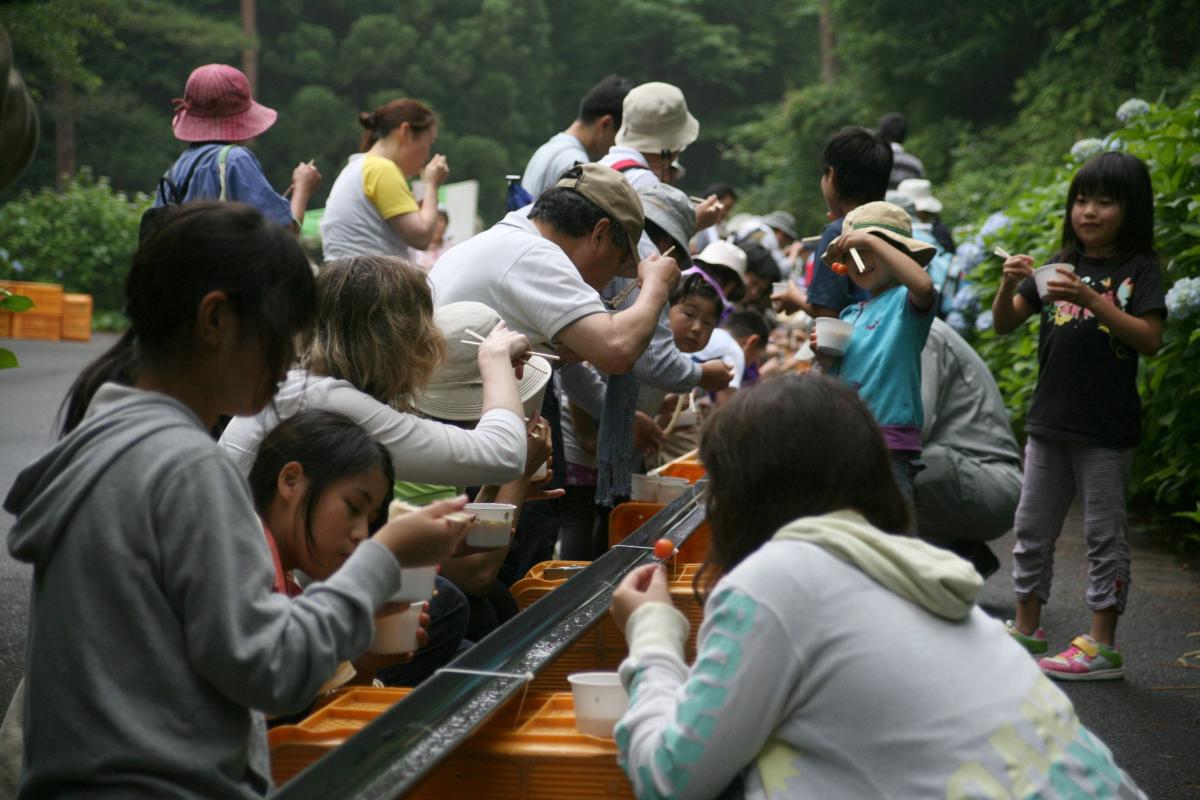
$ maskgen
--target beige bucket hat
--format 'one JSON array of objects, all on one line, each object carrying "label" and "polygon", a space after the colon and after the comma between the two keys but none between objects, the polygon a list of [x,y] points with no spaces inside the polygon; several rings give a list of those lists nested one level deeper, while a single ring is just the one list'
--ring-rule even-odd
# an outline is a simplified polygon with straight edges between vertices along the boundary
[{"label": "beige bucket hat", "polygon": [[[883,201],[874,201],[855,208],[844,217],[843,231],[858,230],[866,231],[887,240],[905,252],[924,268],[932,259],[938,250],[935,246],[912,238],[911,218],[903,209],[894,204]],[[834,253],[832,243],[821,257],[827,264],[839,259],[840,254]]]},{"label": "beige bucket hat", "polygon": [[[435,309],[434,320],[446,339],[447,351],[446,358],[435,371],[427,387],[416,394],[416,408],[429,417],[453,421],[477,421],[482,415],[483,382],[478,366],[478,347],[462,343],[473,339],[468,330],[487,336],[501,320],[499,314],[489,306],[476,302],[456,302]],[[551,367],[545,359],[533,355],[525,365],[522,378],[518,380],[518,391],[526,416],[530,418],[541,409],[542,399],[551,376]]]},{"label": "beige bucket hat", "polygon": [[689,113],[683,92],[677,87],[667,83],[651,82],[637,86],[626,95],[623,104],[622,124],[615,138],[616,145],[633,149],[643,153],[680,152],[697,139],[700,127],[699,122]]}]

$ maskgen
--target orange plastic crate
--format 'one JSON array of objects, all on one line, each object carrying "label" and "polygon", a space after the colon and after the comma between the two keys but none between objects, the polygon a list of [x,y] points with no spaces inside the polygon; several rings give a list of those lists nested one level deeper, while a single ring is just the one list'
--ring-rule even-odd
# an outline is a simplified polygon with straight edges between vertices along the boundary
[{"label": "orange plastic crate", "polygon": [[31,311],[11,314],[9,335],[14,338],[59,341],[61,337],[61,316],[36,313]]},{"label": "orange plastic crate", "polygon": [[706,476],[707,472],[705,468],[701,463],[694,461],[685,461],[669,465],[663,469],[661,475],[665,477],[679,477],[687,479],[690,483],[694,484],[700,479]]},{"label": "orange plastic crate", "polygon": [[[268,733],[272,775],[277,786],[287,782],[326,753],[342,744],[409,694],[410,688],[377,688],[356,687],[345,691],[340,697],[312,714],[297,724],[272,728]],[[522,705],[520,691],[481,729],[480,733],[494,729],[510,730],[532,717],[548,698],[547,694],[537,695],[531,690]]]},{"label": "orange plastic crate", "polygon": [[[609,614],[604,614],[572,645],[561,655],[548,664],[532,683],[531,692],[562,692],[571,690],[567,676],[579,672],[616,670],[627,655],[627,647],[623,634],[617,627]],[[704,606],[695,597],[693,581],[700,564],[677,563],[674,559],[667,564],[670,572],[669,590],[675,605],[689,619],[690,631],[684,657],[689,663],[694,660],[697,634],[703,619]],[[523,609],[554,589],[560,584],[527,589],[517,600]]]},{"label": "orange plastic crate", "polygon": [[63,295],[62,303],[61,334],[61,339],[76,341],[90,341],[92,333],[92,324],[93,302],[91,295],[67,293]]},{"label": "orange plastic crate", "polygon": [[498,800],[558,800],[563,797],[582,800],[610,800],[614,798],[633,798],[632,788],[617,764],[617,749],[614,741],[580,734],[575,730],[573,700],[570,693],[557,693],[548,698],[536,712],[517,729],[490,725],[462,746],[408,796],[422,800],[440,800],[444,798],[494,798]]},{"label": "orange plastic crate", "polygon": [[64,291],[62,285],[33,282],[15,281],[0,281],[0,286],[7,289],[14,294],[29,297],[35,305],[31,312],[23,312],[57,317],[61,315]]},{"label": "orange plastic crate", "polygon": [[[609,517],[609,547],[619,544],[631,533],[664,508],[665,504],[640,502],[629,502],[621,504],[614,508]],[[707,521],[698,526],[679,549],[676,557],[680,563],[701,563],[706,559],[711,535]]]}]

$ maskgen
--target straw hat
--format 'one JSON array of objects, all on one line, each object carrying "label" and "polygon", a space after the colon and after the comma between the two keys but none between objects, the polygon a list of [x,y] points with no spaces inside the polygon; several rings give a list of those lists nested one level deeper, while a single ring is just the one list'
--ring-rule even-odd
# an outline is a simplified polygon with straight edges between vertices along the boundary
[{"label": "straw hat", "polygon": [[637,278],[637,265],[641,259],[638,252],[638,244],[644,228],[644,214],[641,202],[636,192],[622,174],[606,166],[594,163],[580,164],[566,173],[556,184],[556,188],[566,188],[576,191],[598,206],[619,223],[627,235],[633,258],[633,267],[619,273],[620,277]]},{"label": "straw hat", "polygon": [[651,221],[669,235],[675,241],[676,251],[672,254],[681,264],[690,260],[688,244],[694,234],[695,222],[695,210],[688,196],[682,191],[664,183],[655,183],[637,190],[646,220]]},{"label": "straw hat", "polygon": [[899,181],[896,191],[910,198],[917,212],[924,212],[939,214],[943,208],[943,204],[932,194],[931,181],[924,179],[915,178]]},{"label": "straw hat", "polygon": [[[468,330],[487,336],[501,320],[497,312],[484,304],[473,302],[457,302],[437,308],[434,314],[435,321],[446,340],[447,356],[435,371],[428,386],[416,395],[416,407],[426,416],[453,421],[477,421],[482,415],[483,382],[478,365],[478,347],[462,343],[473,339]],[[550,364],[542,357],[532,356],[525,365],[522,378],[518,380],[518,390],[527,418],[540,411],[542,399],[551,375]]]},{"label": "straw hat", "polygon": [[633,149],[643,153],[680,152],[697,139],[699,131],[699,122],[689,113],[684,95],[680,89],[670,84],[658,82],[650,82],[635,87],[626,96],[623,103],[622,124],[615,138],[616,145]]},{"label": "straw hat", "polygon": [[[885,239],[905,252],[923,267],[931,261],[938,249],[934,246],[912,238],[912,225],[910,216],[899,206],[882,201],[874,201],[855,208],[844,217],[843,231],[865,231]],[[827,264],[836,260],[832,242],[822,257]]]},{"label": "straw hat", "polygon": [[208,64],[195,69],[189,77],[185,87],[184,97],[175,99],[175,115],[172,122],[175,138],[189,142],[236,142],[254,138],[269,129],[276,121],[277,112],[252,100],[248,79],[239,69],[223,64]]}]

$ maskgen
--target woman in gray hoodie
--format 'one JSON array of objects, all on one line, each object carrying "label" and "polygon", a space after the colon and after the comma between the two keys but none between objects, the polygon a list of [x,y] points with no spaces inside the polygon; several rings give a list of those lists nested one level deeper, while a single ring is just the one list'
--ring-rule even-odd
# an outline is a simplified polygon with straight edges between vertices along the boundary
[{"label": "woman in gray hoodie", "polygon": [[343,660],[356,658],[371,640],[373,612],[400,587],[400,566],[435,564],[452,554],[467,526],[442,518],[466,500],[450,501],[390,523],[361,545],[333,577],[294,600],[272,592],[273,564],[245,480],[208,434],[221,415],[255,414],[270,401],[293,356],[292,338],[309,324],[315,305],[312,275],[298,243],[248,205],[205,203],[182,206],[136,251],[126,286],[130,331],[78,377],[66,400],[62,440],[20,474],[3,507],[18,517],[7,540],[11,554],[35,567],[28,636],[20,797],[261,797],[270,791],[264,730],[256,710],[281,715],[302,709]]}]

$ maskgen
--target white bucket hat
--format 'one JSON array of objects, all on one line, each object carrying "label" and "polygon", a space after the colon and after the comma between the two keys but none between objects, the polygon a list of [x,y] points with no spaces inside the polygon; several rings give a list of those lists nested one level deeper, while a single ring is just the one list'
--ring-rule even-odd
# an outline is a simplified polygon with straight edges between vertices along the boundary
[{"label": "white bucket hat", "polygon": [[901,181],[898,185],[896,191],[910,198],[917,212],[925,212],[938,214],[943,210],[943,205],[932,193],[930,180],[913,178]]},{"label": "white bucket hat", "polygon": [[622,124],[615,138],[616,145],[647,153],[671,152],[677,154],[697,139],[699,131],[699,122],[689,113],[684,95],[680,89],[670,84],[658,82],[650,82],[635,87],[626,96],[623,103]]},{"label": "white bucket hat", "polygon": [[[468,330],[487,336],[501,320],[497,312],[484,304],[473,302],[456,302],[435,309],[434,320],[446,340],[447,356],[435,371],[428,386],[416,394],[416,407],[426,416],[453,421],[477,421],[482,415],[483,382],[478,366],[478,346],[462,343],[473,339]],[[532,356],[525,365],[522,378],[518,380],[518,391],[526,416],[530,418],[541,410],[542,400],[551,375],[550,364],[542,357]]]}]

